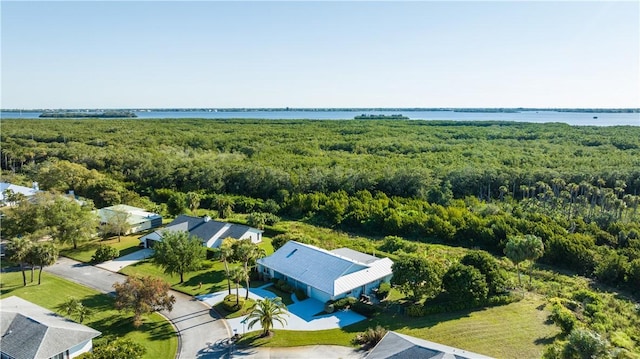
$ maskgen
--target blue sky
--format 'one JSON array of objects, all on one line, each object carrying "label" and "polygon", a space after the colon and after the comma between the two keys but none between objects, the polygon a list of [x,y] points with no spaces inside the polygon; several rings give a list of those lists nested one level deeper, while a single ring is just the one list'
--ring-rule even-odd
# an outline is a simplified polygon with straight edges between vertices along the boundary
[{"label": "blue sky", "polygon": [[97,2],[22,2],[2,1],[1,108],[287,107],[640,107],[640,2],[567,2],[241,2],[156,2]]}]

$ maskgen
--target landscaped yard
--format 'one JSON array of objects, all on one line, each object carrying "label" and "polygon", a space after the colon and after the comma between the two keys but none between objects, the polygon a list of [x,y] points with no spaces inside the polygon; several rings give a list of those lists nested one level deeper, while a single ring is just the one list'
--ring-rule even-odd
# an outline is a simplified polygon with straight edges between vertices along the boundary
[{"label": "landscaped yard", "polygon": [[134,252],[140,249],[139,246],[139,240],[140,234],[133,234],[135,235],[122,236],[119,242],[117,237],[113,237],[107,240],[101,240],[100,238],[96,238],[88,242],[80,243],[79,244],[77,249],[73,249],[72,244],[65,244],[60,246],[61,255],[83,262],[87,263],[91,262],[91,258],[100,244],[106,244],[119,250],[121,256]]},{"label": "landscaped yard", "polygon": [[352,340],[357,334],[377,325],[405,334],[483,354],[499,358],[539,358],[546,344],[552,341],[553,337],[559,332],[556,326],[547,324],[546,320],[549,313],[544,307],[545,299],[531,294],[522,301],[503,306],[477,310],[425,316],[421,318],[412,318],[401,314],[383,313],[373,318],[344,328],[310,332],[275,330],[275,335],[268,339],[260,338],[260,332],[256,331],[246,334],[239,344],[244,345],[284,347],[305,345],[328,344],[348,346],[352,345]]},{"label": "landscaped yard", "polygon": [[171,324],[160,315],[155,313],[144,317],[144,324],[136,330],[132,324],[132,315],[123,313],[114,309],[114,299],[106,295],[47,273],[42,273],[42,284],[38,287],[37,280],[23,288],[21,272],[15,272],[3,272],[0,279],[0,297],[17,296],[53,311],[63,315],[57,308],[69,297],[74,297],[80,299],[84,305],[90,308],[93,314],[82,323],[99,331],[103,334],[94,340],[94,344],[115,337],[123,337],[128,338],[143,345],[148,350],[143,358],[154,359],[174,359],[177,351],[178,339]]}]

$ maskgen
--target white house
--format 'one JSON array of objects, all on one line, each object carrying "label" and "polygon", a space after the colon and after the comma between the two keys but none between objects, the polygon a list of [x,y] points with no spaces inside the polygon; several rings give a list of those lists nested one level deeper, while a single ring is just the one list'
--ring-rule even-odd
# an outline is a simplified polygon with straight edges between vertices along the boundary
[{"label": "white house", "polygon": [[162,224],[162,218],[159,214],[148,212],[141,208],[121,204],[107,207],[94,211],[99,217],[102,224],[106,224],[112,216],[117,215],[120,213],[124,213],[128,214],[127,220],[130,226],[129,231],[125,234],[135,233],[154,228],[160,227]]},{"label": "white house", "polygon": [[215,248],[219,247],[224,239],[230,237],[237,240],[250,239],[254,243],[258,243],[262,241],[262,230],[257,229],[243,225],[216,221],[207,216],[202,218],[184,215],[180,215],[173,221],[164,228],[156,231],[140,238],[141,243],[147,248],[152,247],[154,242],[162,240],[162,236],[165,231],[171,231],[175,232],[182,231],[186,231],[191,235],[200,238],[205,246],[211,248]]},{"label": "white house", "polygon": [[46,309],[15,296],[11,296],[0,301],[1,310],[0,315],[0,357],[16,359],[45,359],[50,358],[54,359],[73,358],[92,350],[92,339],[100,335],[100,332],[57,315]]},{"label": "white house", "polygon": [[389,331],[383,338],[369,353],[365,359],[387,359],[402,358],[441,359],[445,358],[460,359],[493,359],[487,356],[452,347],[402,334],[391,331]]},{"label": "white house", "polygon": [[0,203],[4,205],[13,205],[13,202],[8,201],[7,195],[11,193],[16,194],[20,194],[27,198],[34,196],[36,193],[40,192],[39,187],[37,182],[33,182],[32,187],[27,187],[13,184],[5,182],[0,182]]},{"label": "white house", "polygon": [[363,294],[368,295],[383,282],[389,282],[392,276],[392,261],[388,258],[379,258],[360,252],[346,248],[329,251],[313,246],[290,240],[270,256],[257,260],[258,270],[266,279],[274,278],[286,280],[290,285],[305,291],[308,296],[324,302],[348,296],[359,297]]}]

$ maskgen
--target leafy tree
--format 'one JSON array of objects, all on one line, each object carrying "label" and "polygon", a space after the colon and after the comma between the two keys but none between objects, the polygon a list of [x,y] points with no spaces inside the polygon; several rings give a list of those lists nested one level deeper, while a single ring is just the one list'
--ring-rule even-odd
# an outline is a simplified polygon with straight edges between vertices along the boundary
[{"label": "leafy tree", "polygon": [[489,296],[491,296],[506,292],[506,278],[500,270],[497,260],[492,256],[486,252],[482,251],[473,251],[464,256],[461,260],[460,264],[471,266],[479,270],[485,277],[489,291]]},{"label": "leafy tree", "polygon": [[39,267],[38,281],[38,285],[42,284],[41,283],[41,277],[42,271],[45,266],[49,266],[53,264],[57,261],[59,253],[54,243],[48,242],[43,242],[37,243],[31,248],[31,256],[32,265]]},{"label": "leafy tree", "polygon": [[115,309],[133,312],[134,316],[133,320],[133,324],[136,328],[142,325],[142,315],[161,310],[166,310],[171,311],[175,302],[176,298],[168,293],[170,289],[170,285],[161,279],[149,276],[145,277],[129,277],[122,283],[116,283],[112,286],[115,288]]},{"label": "leafy tree", "polygon": [[567,342],[563,351],[563,357],[569,359],[594,359],[609,358],[607,351],[608,344],[606,340],[596,333],[583,329],[574,329],[567,337]]},{"label": "leafy tree", "polygon": [[141,359],[146,352],[146,347],[127,338],[116,338],[118,339],[105,341],[98,345],[94,346],[93,351],[89,353],[84,354],[83,358],[88,359]]},{"label": "leafy tree", "polygon": [[442,279],[443,287],[453,301],[458,302],[464,302],[479,303],[486,299],[489,291],[485,277],[479,270],[473,267],[457,263],[450,267],[444,275]]},{"label": "leafy tree", "polygon": [[629,266],[629,261],[627,257],[612,250],[604,250],[595,268],[594,273],[597,279],[604,283],[613,284],[623,283]]},{"label": "leafy tree", "polygon": [[425,296],[431,297],[439,293],[442,283],[441,267],[438,264],[423,257],[415,256],[405,256],[394,262],[392,266],[393,275],[391,283],[399,288],[402,293],[410,297],[414,302],[419,300]]},{"label": "leafy tree", "polygon": [[520,270],[519,264],[524,261],[528,258],[527,244],[526,246],[525,238],[521,236],[511,236],[506,244],[504,251],[505,254],[515,265],[518,273],[519,285],[522,286]]},{"label": "leafy tree", "polygon": [[7,252],[9,261],[13,262],[18,263],[22,272],[23,282],[23,286],[27,285],[25,272],[24,269],[33,246],[34,246],[34,242],[29,239],[25,237],[18,237],[16,238],[12,238],[7,244],[6,250]]},{"label": "leafy tree", "polygon": [[255,324],[259,323],[263,330],[263,336],[268,336],[275,322],[277,322],[284,326],[287,322],[284,317],[289,315],[287,310],[280,297],[274,298],[265,298],[261,300],[258,300],[247,317],[248,323],[248,328],[251,329]]},{"label": "leafy tree", "polygon": [[170,275],[177,274],[180,276],[180,283],[184,283],[184,273],[200,269],[202,261],[206,256],[206,250],[198,237],[190,237],[188,232],[184,231],[164,231],[162,241],[157,242],[154,246],[153,262],[163,268],[165,273]]},{"label": "leafy tree", "polygon": [[176,216],[185,213],[188,207],[187,197],[185,193],[179,192],[172,192],[168,199],[167,204],[167,208],[170,215]]},{"label": "leafy tree", "polygon": [[78,243],[90,239],[95,232],[99,222],[97,216],[92,212],[90,205],[82,205],[73,200],[63,197],[57,197],[46,210],[46,214],[48,218],[48,222],[52,237],[62,243],[71,242],[76,250]]},{"label": "leafy tree", "polygon": [[109,211],[103,230],[107,233],[117,234],[118,238],[119,243],[122,235],[127,233],[132,227],[129,221],[131,214],[125,211]]}]

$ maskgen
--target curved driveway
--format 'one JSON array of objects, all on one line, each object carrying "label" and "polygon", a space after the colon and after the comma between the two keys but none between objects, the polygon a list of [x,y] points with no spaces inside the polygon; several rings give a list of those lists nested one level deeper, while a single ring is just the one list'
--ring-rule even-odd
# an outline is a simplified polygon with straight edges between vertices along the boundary
[{"label": "curved driveway", "polygon": [[[230,333],[224,320],[219,319],[213,310],[207,305],[187,295],[174,291],[169,292],[176,297],[176,302],[171,312],[162,311],[161,313],[169,319],[177,329],[179,343],[177,357],[182,359],[199,358],[220,358],[227,355],[227,350],[217,350],[212,344],[221,339],[230,337]],[[113,283],[125,281],[126,276],[86,264],[61,256],[53,266],[45,267],[46,271],[83,285],[105,293],[114,294]]]}]

